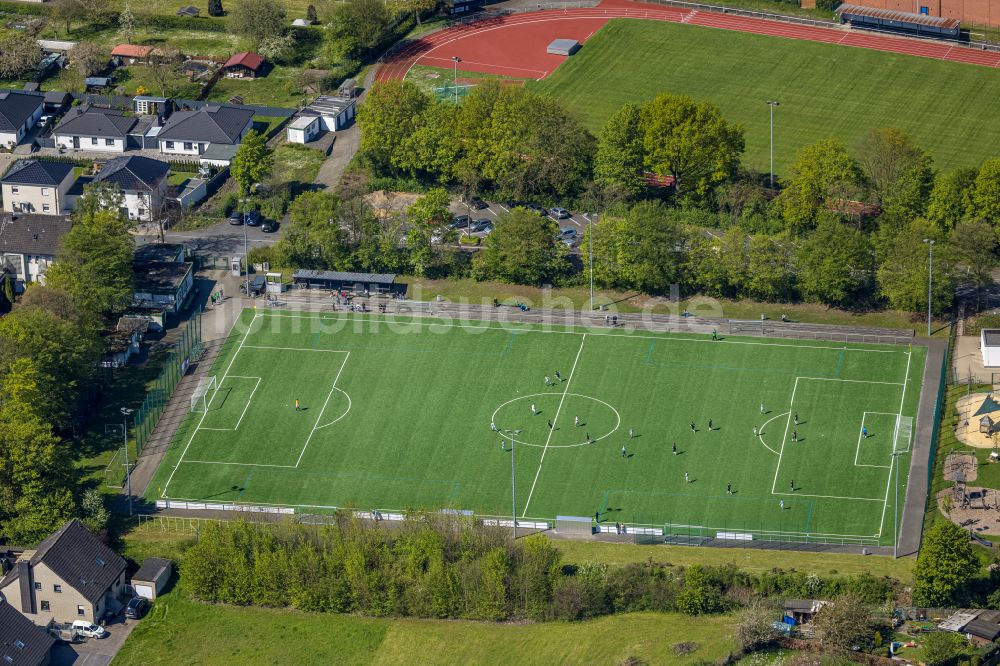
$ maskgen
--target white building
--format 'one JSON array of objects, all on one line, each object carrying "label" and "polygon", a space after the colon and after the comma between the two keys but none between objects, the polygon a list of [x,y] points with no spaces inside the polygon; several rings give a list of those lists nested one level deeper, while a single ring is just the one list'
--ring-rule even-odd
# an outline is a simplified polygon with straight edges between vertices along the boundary
[{"label": "white building", "polygon": [[321,130],[321,119],[317,116],[299,116],[292,121],[286,129],[287,138],[288,142],[303,144],[313,141],[319,134]]},{"label": "white building", "polygon": [[1000,367],[1000,329],[983,329],[981,332],[981,347],[983,363],[986,368],[995,367]]},{"label": "white building", "polygon": [[302,115],[311,115],[320,117],[322,130],[336,132],[348,126],[354,118],[356,113],[356,102],[354,98],[328,96],[319,96],[308,106],[302,111]]},{"label": "white building", "polygon": [[130,220],[151,221],[157,218],[168,189],[169,163],[140,156],[119,157],[109,161],[94,178],[94,182],[116,185],[123,195],[123,211]]},{"label": "white building", "polygon": [[88,105],[82,105],[69,111],[60,123],[54,128],[52,133],[57,147],[61,147],[70,150],[78,150],[120,153],[126,150],[127,138],[138,122],[136,117],[124,115],[123,111],[112,109],[95,108]]},{"label": "white building", "polygon": [[35,125],[42,114],[43,110],[44,95],[30,92],[14,91],[0,92],[0,146],[13,147],[20,143],[25,136]]},{"label": "white building", "polygon": [[67,195],[76,179],[73,163],[69,162],[42,160],[16,160],[0,181],[4,207],[13,212],[52,215],[68,214],[73,203]]},{"label": "white building", "polygon": [[210,106],[197,111],[178,111],[173,113],[157,135],[160,152],[166,154],[200,156],[212,145],[239,145],[243,137],[252,127],[252,120],[254,113],[251,109],[228,106]]}]

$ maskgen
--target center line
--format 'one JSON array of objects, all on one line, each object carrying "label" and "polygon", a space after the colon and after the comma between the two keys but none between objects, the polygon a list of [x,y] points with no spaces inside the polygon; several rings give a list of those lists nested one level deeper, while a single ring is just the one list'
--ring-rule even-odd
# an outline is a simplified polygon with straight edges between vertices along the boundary
[{"label": "center line", "polygon": [[577,364],[581,355],[587,334],[583,334],[581,344],[566,382],[564,390],[553,419],[553,426],[550,430],[544,446],[543,451],[535,477],[522,513],[522,518],[526,515],[535,487],[537,483],[545,456],[549,447],[549,443],[554,432],[554,427],[558,422],[558,417],[569,389]]}]

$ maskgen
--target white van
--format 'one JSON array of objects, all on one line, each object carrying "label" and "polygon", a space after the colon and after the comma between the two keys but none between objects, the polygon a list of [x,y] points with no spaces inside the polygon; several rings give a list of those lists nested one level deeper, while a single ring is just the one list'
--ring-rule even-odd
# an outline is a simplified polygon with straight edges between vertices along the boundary
[{"label": "white van", "polygon": [[81,620],[78,620],[73,622],[72,628],[80,635],[91,638],[104,638],[110,634],[105,628],[93,623]]}]

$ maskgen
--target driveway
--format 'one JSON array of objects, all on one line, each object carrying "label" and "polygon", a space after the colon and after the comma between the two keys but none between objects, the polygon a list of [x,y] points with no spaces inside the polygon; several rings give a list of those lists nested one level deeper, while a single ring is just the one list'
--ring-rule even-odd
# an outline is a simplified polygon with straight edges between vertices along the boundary
[{"label": "driveway", "polygon": [[55,666],[105,666],[111,662],[137,623],[135,620],[124,621],[123,615],[119,614],[105,626],[110,634],[106,639],[86,639],[82,642],[74,644],[59,643],[53,648],[51,664]]},{"label": "driveway", "polygon": [[[208,228],[185,231],[175,231],[169,230],[163,235],[167,243],[182,243],[192,250],[202,254],[235,255],[242,255],[244,247],[244,227],[240,225],[231,225],[224,221]],[[281,236],[286,225],[282,223],[277,232],[268,234],[261,231],[261,227],[246,227],[247,242],[251,248],[274,244]],[[141,245],[159,242],[159,234],[155,226],[144,226],[137,231],[136,239],[137,245]]]}]

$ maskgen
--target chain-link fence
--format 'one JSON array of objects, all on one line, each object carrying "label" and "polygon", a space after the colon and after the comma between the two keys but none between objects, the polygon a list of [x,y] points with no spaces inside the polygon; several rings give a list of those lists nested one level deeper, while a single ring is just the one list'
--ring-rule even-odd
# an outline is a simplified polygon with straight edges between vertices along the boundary
[{"label": "chain-link fence", "polygon": [[144,446],[152,434],[174,390],[187,370],[189,363],[199,358],[202,352],[202,334],[201,311],[200,305],[192,314],[175,346],[168,354],[162,370],[147,393],[142,405],[136,412],[134,422],[137,454],[141,454]]}]

